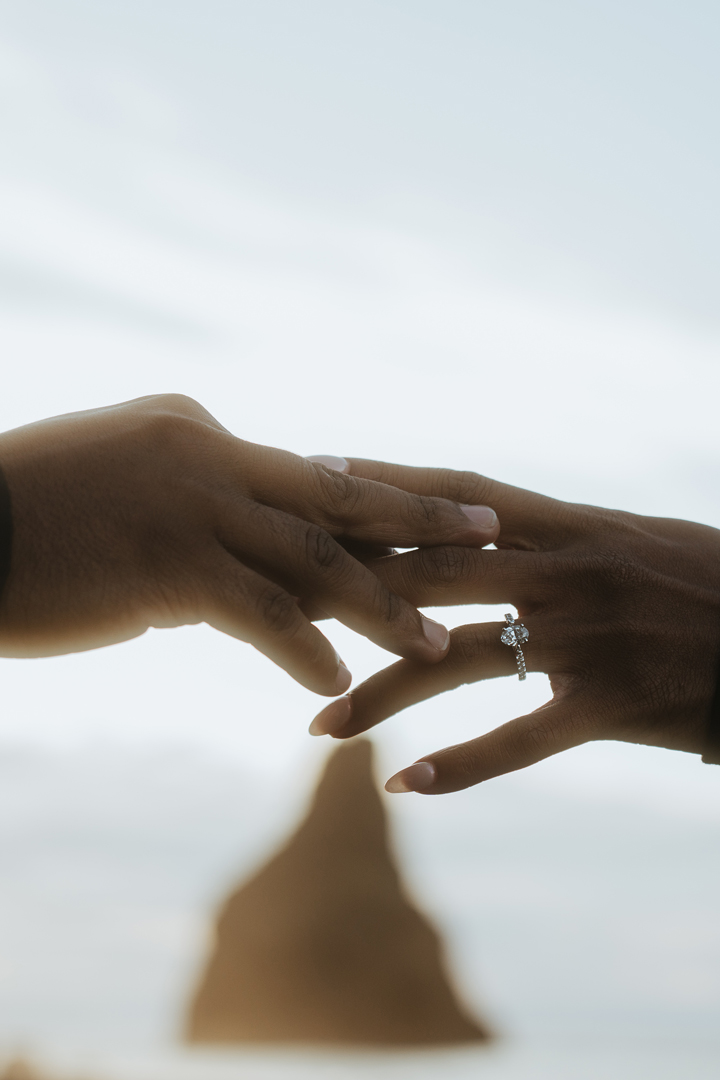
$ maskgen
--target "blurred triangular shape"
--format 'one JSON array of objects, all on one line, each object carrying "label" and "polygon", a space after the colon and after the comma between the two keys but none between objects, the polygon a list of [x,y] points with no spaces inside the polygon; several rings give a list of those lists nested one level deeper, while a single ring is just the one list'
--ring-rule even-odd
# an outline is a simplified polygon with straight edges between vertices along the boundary
[{"label": "blurred triangular shape", "polygon": [[372,773],[372,746],[368,740],[358,739],[342,744],[329,759],[307,816],[283,849],[226,901],[218,918],[214,948],[190,1008],[186,1039],[196,1043],[294,1042],[391,1045],[443,1044],[487,1040],[490,1032],[462,1008],[450,985],[437,932],[408,899],[389,849],[385,811]]}]

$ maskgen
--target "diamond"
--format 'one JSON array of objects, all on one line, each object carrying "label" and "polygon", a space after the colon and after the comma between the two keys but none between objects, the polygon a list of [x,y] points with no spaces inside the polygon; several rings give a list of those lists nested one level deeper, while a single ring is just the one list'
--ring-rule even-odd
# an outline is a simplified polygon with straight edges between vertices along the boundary
[{"label": "diamond", "polygon": [[505,627],[502,631],[500,640],[504,644],[511,647],[516,647],[529,640],[529,632],[525,626],[517,623]]}]

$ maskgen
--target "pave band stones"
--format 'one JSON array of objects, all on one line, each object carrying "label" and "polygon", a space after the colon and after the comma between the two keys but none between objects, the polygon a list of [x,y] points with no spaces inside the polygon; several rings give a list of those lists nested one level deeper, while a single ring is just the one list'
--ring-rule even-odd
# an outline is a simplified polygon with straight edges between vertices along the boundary
[{"label": "pave band stones", "polygon": [[525,660],[521,645],[529,640],[529,630],[521,623],[516,623],[512,614],[506,613],[505,617],[507,625],[502,630],[500,637],[502,643],[514,649],[518,672],[519,680],[524,680],[527,674]]}]

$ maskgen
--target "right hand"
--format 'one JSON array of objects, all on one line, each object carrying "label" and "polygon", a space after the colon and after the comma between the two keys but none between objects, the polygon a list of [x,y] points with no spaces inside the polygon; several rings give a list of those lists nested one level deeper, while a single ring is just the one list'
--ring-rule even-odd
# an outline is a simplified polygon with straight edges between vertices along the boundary
[{"label": "right hand", "polygon": [[480,546],[493,542],[500,528],[486,507],[462,507],[450,500],[413,495],[379,482],[357,478],[292,454],[236,439],[196,402],[180,395],[161,395],[42,421],[0,435],[0,460],[11,494],[14,529],[11,569],[0,607],[0,654],[7,656],[46,656],[94,648],[138,636],[149,628],[204,622],[258,648],[309,689],[328,696],[344,692],[352,678],[335,651],[301,609],[321,610],[399,656],[430,663],[443,659],[450,645],[447,630],[388,589],[340,543],[409,547],[445,544]]}]

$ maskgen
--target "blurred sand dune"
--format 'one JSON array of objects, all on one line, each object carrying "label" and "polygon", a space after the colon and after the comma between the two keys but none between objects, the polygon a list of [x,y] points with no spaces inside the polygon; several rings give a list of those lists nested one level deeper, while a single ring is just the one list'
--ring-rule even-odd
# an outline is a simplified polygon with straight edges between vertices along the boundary
[{"label": "blurred sand dune", "polygon": [[373,779],[371,742],[361,739],[342,744],[332,755],[321,778],[310,812],[284,848],[226,900],[218,919],[215,947],[190,1010],[187,1037],[193,1043],[281,1042],[374,1045],[427,1045],[485,1041],[491,1038],[487,1027],[469,1016],[458,1003],[446,972],[439,935],[407,896],[388,844],[386,815]]},{"label": "blurred sand dune", "polygon": [[15,1057],[0,1066],[0,1080],[91,1080],[86,1076],[64,1074],[61,1078],[55,1075],[51,1076],[46,1071],[41,1071],[30,1061],[23,1057]]}]

